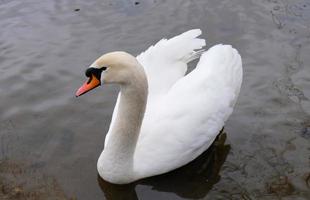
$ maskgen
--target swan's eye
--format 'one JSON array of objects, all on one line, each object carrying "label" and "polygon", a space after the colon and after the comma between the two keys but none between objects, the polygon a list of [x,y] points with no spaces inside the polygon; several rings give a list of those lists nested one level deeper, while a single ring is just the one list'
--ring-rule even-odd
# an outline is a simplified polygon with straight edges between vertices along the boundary
[{"label": "swan's eye", "polygon": [[108,68],[106,67],[102,67],[101,70],[104,71]]}]

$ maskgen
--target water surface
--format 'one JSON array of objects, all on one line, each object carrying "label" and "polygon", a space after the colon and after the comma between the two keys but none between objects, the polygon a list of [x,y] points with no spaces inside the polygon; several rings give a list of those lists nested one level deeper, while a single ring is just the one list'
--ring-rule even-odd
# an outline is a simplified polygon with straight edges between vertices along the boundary
[{"label": "water surface", "polygon": [[[10,199],[169,199],[243,199],[247,200],[264,199],[310,199],[310,48],[310,0],[304,0],[167,0],[156,0],[134,1],[118,0],[72,1],[58,0],[42,1],[0,0],[0,188],[0,197]],[[171,37],[192,28],[200,28],[203,32],[202,37],[207,39],[208,48],[217,43],[231,44],[238,49],[243,58],[244,80],[239,100],[234,112],[224,128],[227,135],[226,145],[214,148],[213,154],[207,153],[190,165],[175,172],[124,186],[114,186],[103,181],[97,176],[96,163],[104,144],[104,136],[107,131],[118,91],[117,87],[109,86],[98,89],[76,100],[74,92],[84,80],[84,70],[101,54],[116,50],[124,50],[136,55],[164,37]]]}]

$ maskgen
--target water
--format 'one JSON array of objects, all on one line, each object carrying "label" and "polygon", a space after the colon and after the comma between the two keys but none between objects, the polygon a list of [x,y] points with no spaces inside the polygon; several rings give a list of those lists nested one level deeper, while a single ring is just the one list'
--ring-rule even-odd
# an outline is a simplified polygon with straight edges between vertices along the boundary
[{"label": "water", "polygon": [[[247,200],[266,199],[310,199],[310,67],[310,0],[191,0],[151,0],[141,1],[110,0],[84,1],[80,0],[68,1],[61,0],[41,1],[30,0],[26,1],[0,0],[0,7],[0,160],[0,197],[6,199],[190,199],[243,199]],[[97,158],[101,152],[116,98],[117,88],[112,86],[101,88],[78,99],[74,98],[74,93],[84,80],[84,70],[95,59],[103,53],[115,50],[124,50],[136,55],[163,37],[171,37],[192,28],[201,28],[208,47],[218,43],[229,43],[239,50],[243,58],[244,80],[238,103],[233,114],[225,126],[227,135],[226,146],[214,147],[215,157],[206,153],[195,162],[175,172],[124,186],[115,186],[107,183],[98,178],[96,167]]]}]

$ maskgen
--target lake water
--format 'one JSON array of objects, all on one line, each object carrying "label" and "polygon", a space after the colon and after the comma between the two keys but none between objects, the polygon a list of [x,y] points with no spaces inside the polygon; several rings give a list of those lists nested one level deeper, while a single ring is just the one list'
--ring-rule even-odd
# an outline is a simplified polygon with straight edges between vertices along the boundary
[{"label": "lake water", "polygon": [[[310,0],[147,0],[143,1],[119,0],[70,1],[60,0],[41,1],[37,0],[0,0],[0,199],[138,199],[156,200],[161,199],[196,199],[267,200],[271,199],[298,200],[310,200]],[[216,145],[193,163],[174,172],[123,186],[116,186],[105,182],[98,178],[96,163],[102,149],[119,88],[111,86],[102,87],[78,99],[73,96],[75,92],[85,79],[84,70],[99,56],[109,51],[124,50],[136,55],[164,37],[171,37],[193,28],[200,28],[203,32],[202,38],[206,38],[208,48],[217,43],[231,44],[238,49],[243,58],[244,80],[239,99],[233,114],[225,126],[227,137],[225,145]]]}]

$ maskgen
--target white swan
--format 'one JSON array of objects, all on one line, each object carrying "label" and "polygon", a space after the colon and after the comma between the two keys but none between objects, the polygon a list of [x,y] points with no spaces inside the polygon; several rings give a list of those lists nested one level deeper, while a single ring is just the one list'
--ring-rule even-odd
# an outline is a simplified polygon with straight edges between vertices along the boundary
[{"label": "white swan", "polygon": [[[232,111],[240,90],[242,79],[242,65],[240,56],[237,51],[228,45],[216,45],[205,52],[193,50],[201,49],[205,44],[205,40],[197,38],[202,32],[198,29],[194,29],[168,40],[163,39],[136,58],[126,52],[114,52],[106,54],[97,59],[86,71],[86,76],[91,78],[76,92],[77,97],[102,84],[115,83],[120,85],[120,91],[114,111],[109,131],[106,136],[104,149],[98,160],[97,167],[100,176],[107,181],[118,184],[129,183],[139,179],[168,172],[190,162],[207,149],[214,140]],[[200,61],[195,69],[185,76],[188,62],[199,57]]]}]

